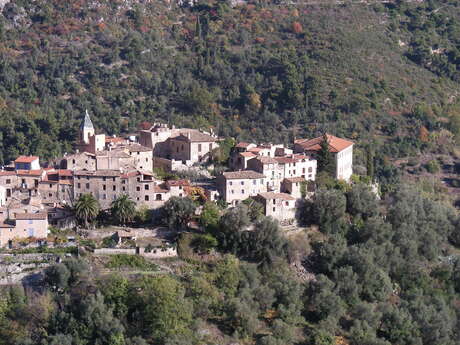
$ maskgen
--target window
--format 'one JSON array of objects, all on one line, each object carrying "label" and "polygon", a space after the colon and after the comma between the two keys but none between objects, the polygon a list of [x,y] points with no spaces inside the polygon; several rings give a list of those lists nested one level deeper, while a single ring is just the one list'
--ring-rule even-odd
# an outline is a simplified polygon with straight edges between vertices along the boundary
[{"label": "window", "polygon": [[145,201],[149,201],[149,195],[145,195]]},{"label": "window", "polygon": [[10,184],[11,182],[11,180],[10,179],[6,179],[6,184]]},{"label": "window", "polygon": [[140,191],[140,186],[137,186],[136,189],[136,191]]},{"label": "window", "polygon": [[255,180],[253,180],[253,185],[256,185],[257,181]]},{"label": "window", "polygon": [[149,190],[149,186],[147,183],[145,186],[144,184],[144,189],[147,190]]},{"label": "window", "polygon": [[241,194],[245,194],[245,190],[243,188],[241,192],[243,193]]},{"label": "window", "polygon": [[231,194],[234,194],[234,190],[231,190]]},{"label": "window", "polygon": [[274,208],[273,206],[273,212],[277,211],[276,210],[275,206]]},{"label": "window", "polygon": [[51,187],[49,188],[52,188],[52,184],[48,185]]},{"label": "window", "polygon": [[106,177],[103,177],[103,181],[106,181]]},{"label": "window", "polygon": [[184,151],[184,145],[181,145],[181,150]]},{"label": "window", "polygon": [[149,161],[147,157],[145,160],[147,163]]},{"label": "window", "polygon": [[312,167],[309,167],[308,170],[309,173],[313,172],[312,171]]},{"label": "window", "polygon": [[113,187],[113,191],[116,191],[116,186],[114,185]]},{"label": "window", "polygon": [[102,200],[106,200],[107,198],[106,194],[103,194],[102,198],[104,199]]},{"label": "window", "polygon": [[304,167],[303,169],[302,167],[302,173],[305,173],[306,172]]},{"label": "window", "polygon": [[77,185],[77,188],[81,188],[81,184],[79,182]]},{"label": "window", "polygon": [[244,185],[244,181],[241,181],[241,185]]},{"label": "window", "polygon": [[275,206],[276,202],[276,199],[273,199],[273,203]]},{"label": "window", "polygon": [[286,206],[289,206],[289,202],[287,200],[285,203]]},{"label": "window", "polygon": [[230,181],[229,183],[230,187],[232,185],[232,181]]},{"label": "window", "polygon": [[103,185],[103,189],[105,192],[106,188],[106,185]]},{"label": "window", "polygon": [[179,193],[179,197],[182,197],[184,195],[181,193]]},{"label": "window", "polygon": [[88,183],[86,183],[86,189],[89,189],[90,188],[90,184]]},{"label": "window", "polygon": [[177,147],[176,152],[179,153],[179,147]]},{"label": "window", "polygon": [[72,162],[74,165],[76,163],[75,159],[73,159]]},{"label": "window", "polygon": [[122,187],[122,190],[125,191],[126,191],[126,187]]},{"label": "window", "polygon": [[114,178],[113,176],[113,182],[117,181],[116,180],[115,176]]},{"label": "window", "polygon": [[29,219],[31,220],[28,220],[28,224],[33,224],[33,220]]},{"label": "window", "polygon": [[52,197],[52,193],[49,193],[49,197]]},{"label": "window", "polygon": [[264,182],[264,180],[262,179],[260,179],[260,184],[263,184]]},{"label": "window", "polygon": [[156,199],[157,201],[161,201],[162,199],[162,195],[160,194],[156,194]]}]

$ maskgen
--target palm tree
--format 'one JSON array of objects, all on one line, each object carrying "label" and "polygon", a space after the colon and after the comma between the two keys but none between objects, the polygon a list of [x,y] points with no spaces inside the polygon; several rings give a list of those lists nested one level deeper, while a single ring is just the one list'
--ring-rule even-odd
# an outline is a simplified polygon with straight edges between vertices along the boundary
[{"label": "palm tree", "polygon": [[77,218],[85,223],[85,228],[89,228],[89,223],[97,217],[100,211],[100,207],[98,201],[94,198],[92,194],[82,194],[79,198],[75,204],[74,209],[75,214]]},{"label": "palm tree", "polygon": [[124,225],[127,223],[132,221],[135,215],[135,211],[136,203],[127,196],[129,195],[123,194],[111,203],[111,214],[116,218],[118,222]]}]

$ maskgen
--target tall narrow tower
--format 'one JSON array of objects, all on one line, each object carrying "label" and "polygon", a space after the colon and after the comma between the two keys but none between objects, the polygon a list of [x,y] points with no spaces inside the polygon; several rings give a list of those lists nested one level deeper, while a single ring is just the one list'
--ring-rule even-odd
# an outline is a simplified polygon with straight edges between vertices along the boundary
[{"label": "tall narrow tower", "polygon": [[81,143],[89,144],[90,142],[89,138],[95,134],[95,130],[87,109],[86,111],[85,117],[80,127],[80,139]]}]

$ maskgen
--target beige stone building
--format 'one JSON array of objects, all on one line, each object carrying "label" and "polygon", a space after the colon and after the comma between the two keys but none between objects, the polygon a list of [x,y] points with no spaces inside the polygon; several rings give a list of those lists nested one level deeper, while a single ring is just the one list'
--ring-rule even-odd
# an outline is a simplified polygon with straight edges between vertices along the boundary
[{"label": "beige stone building", "polygon": [[179,161],[188,166],[205,161],[209,158],[211,152],[218,147],[218,139],[213,135],[193,129],[169,127],[163,124],[155,124],[149,129],[139,131],[139,141],[140,145],[151,148],[154,156]]},{"label": "beige stone building", "polygon": [[273,218],[278,220],[281,224],[293,222],[296,217],[296,199],[292,196],[286,193],[265,192],[267,193],[261,193],[256,196],[255,199],[262,203],[264,207],[265,216],[269,216]]},{"label": "beige stone building", "polygon": [[266,180],[265,176],[263,174],[249,170],[244,170],[246,171],[224,172],[216,178],[217,184],[217,188],[222,199],[228,204],[233,206],[241,201],[258,194],[267,191]]},{"label": "beige stone building", "polygon": [[302,177],[308,180],[314,181],[316,177],[317,169],[317,160],[311,156],[307,156],[303,154],[294,154],[286,156],[280,157],[275,157],[275,159],[278,163],[281,174],[281,179],[287,178],[298,177]]},{"label": "beige stone building", "polygon": [[15,221],[8,223],[4,223],[0,224],[0,246],[3,247],[10,244],[14,240],[28,238],[32,237],[38,239],[45,239],[48,234],[48,220],[47,213],[43,212],[38,213],[21,213],[16,215]]},{"label": "beige stone building", "polygon": [[257,156],[257,157],[250,159],[247,164],[247,169],[250,170],[256,171],[262,174],[266,177],[267,190],[280,192],[280,184],[283,177],[283,171],[280,167],[276,159],[272,157],[266,156]]}]

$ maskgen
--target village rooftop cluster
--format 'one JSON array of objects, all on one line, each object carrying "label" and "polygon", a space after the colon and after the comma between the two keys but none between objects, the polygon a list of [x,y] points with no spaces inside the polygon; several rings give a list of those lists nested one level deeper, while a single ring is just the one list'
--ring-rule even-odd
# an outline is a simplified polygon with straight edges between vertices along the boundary
[{"label": "village rooftop cluster", "polygon": [[[158,210],[171,196],[187,197],[195,188],[189,180],[160,180],[153,172],[155,167],[171,172],[198,168],[207,163],[221,141],[214,133],[192,129],[171,127],[162,123],[144,124],[138,135],[125,138],[98,134],[87,111],[80,127],[75,152],[43,165],[37,156],[21,156],[0,171],[0,247],[10,245],[13,240],[20,238],[46,239],[49,224],[62,228],[70,228],[76,225],[71,207],[81,195],[91,193],[103,209],[108,209],[113,201],[123,194],[128,195],[137,205]],[[246,199],[253,198],[263,204],[265,215],[273,217],[282,223],[291,222],[295,218],[297,201],[312,191],[308,187],[308,181],[315,181],[318,165],[317,154],[325,137],[321,136],[313,139],[296,139],[290,149],[284,145],[260,144],[240,142],[232,149],[228,164],[230,169],[200,184],[199,190],[206,200],[224,202],[229,206],[234,206]],[[327,134],[328,147],[335,160],[335,178],[348,181],[352,175],[353,153],[353,142]]]}]

